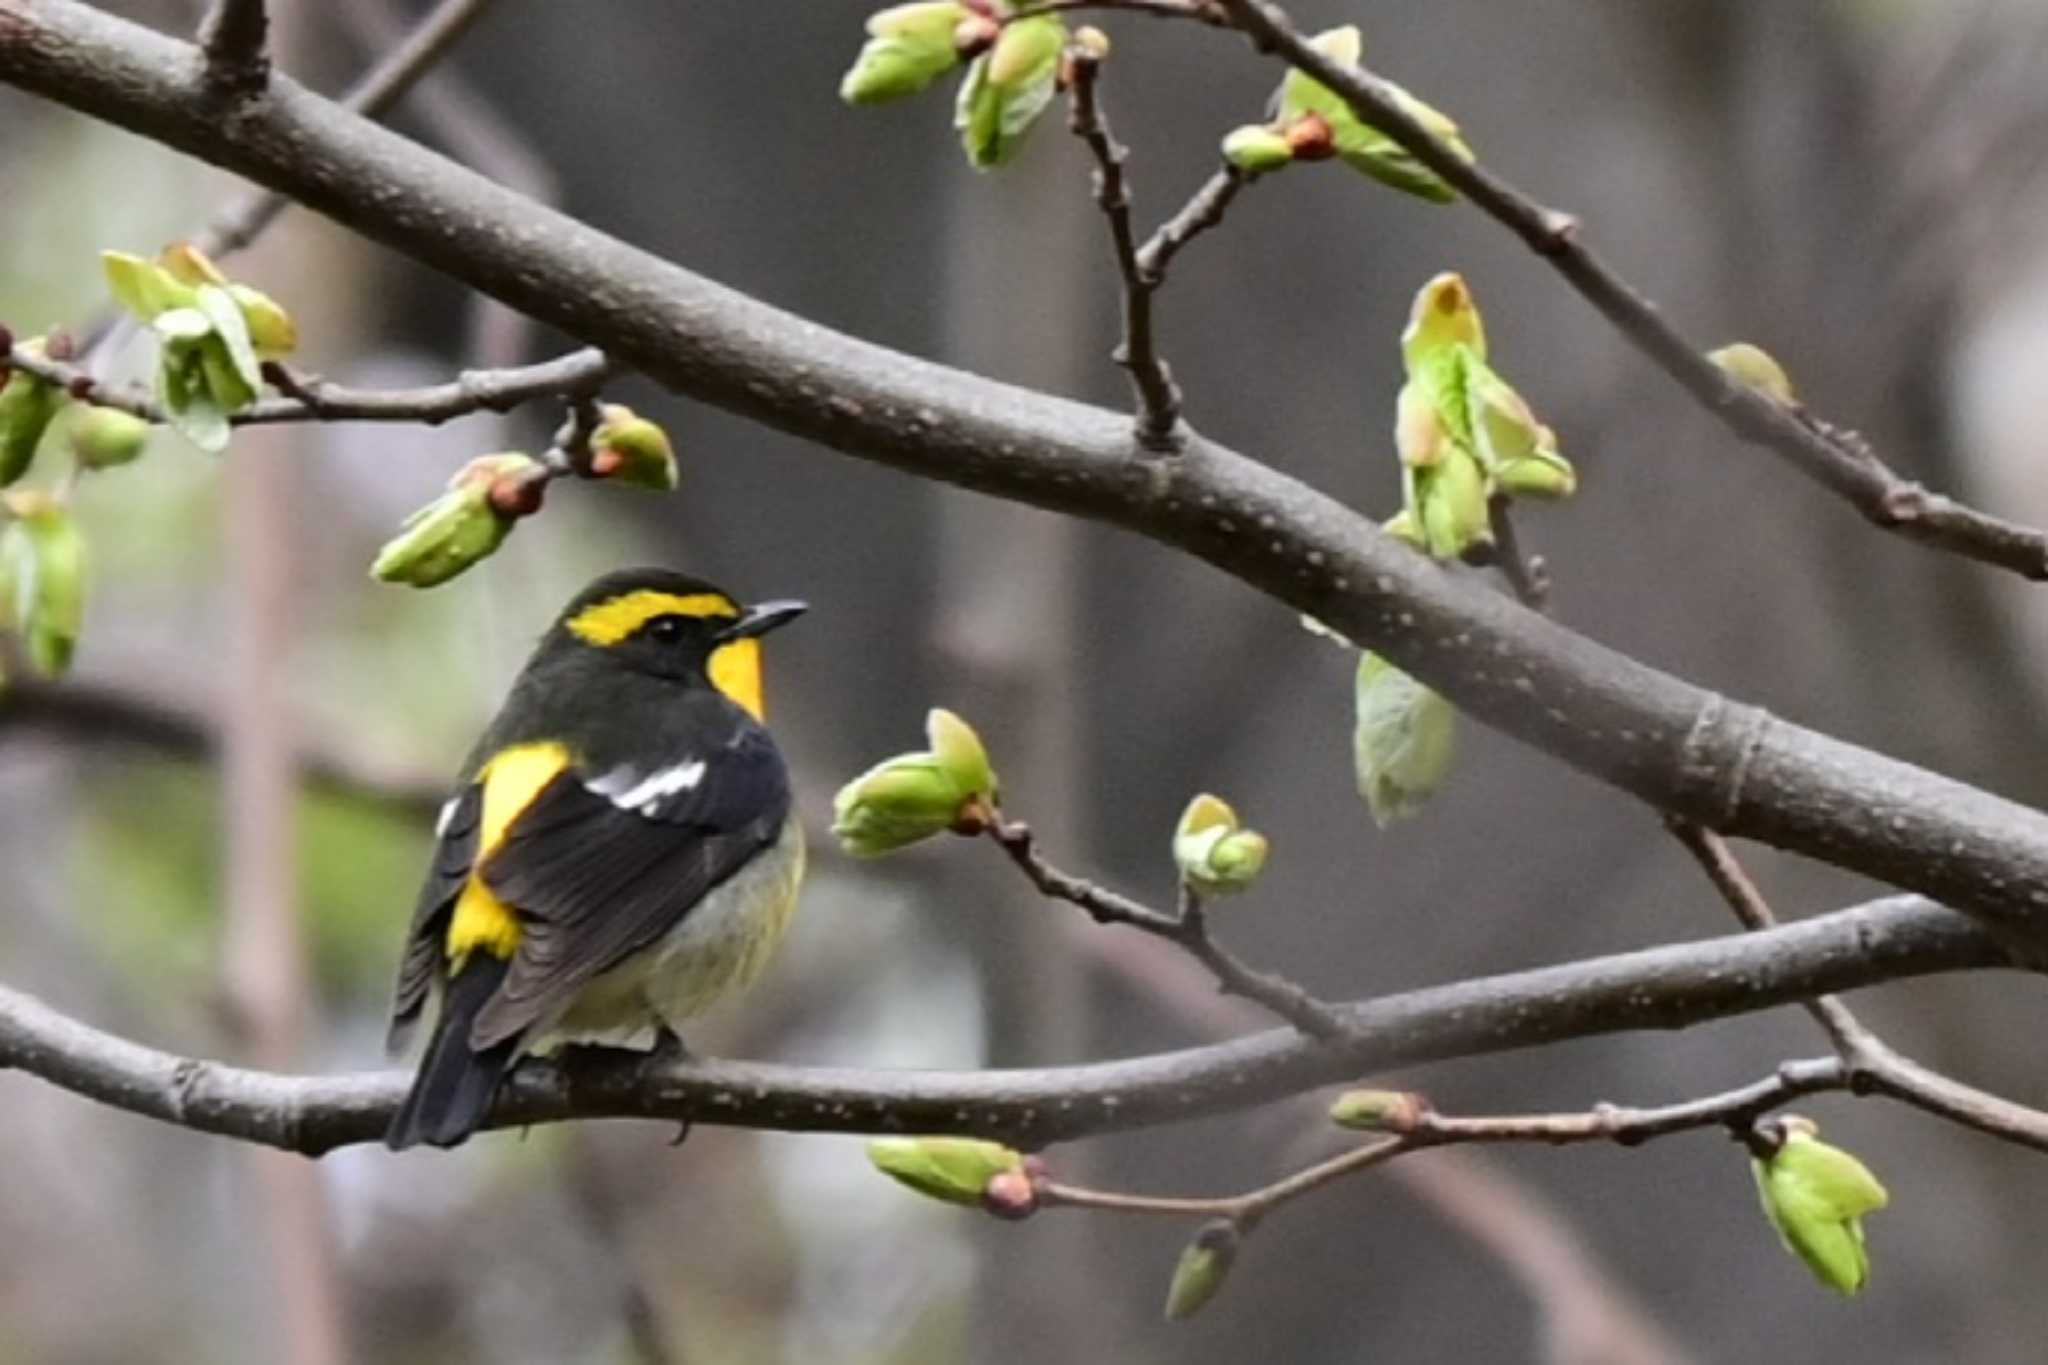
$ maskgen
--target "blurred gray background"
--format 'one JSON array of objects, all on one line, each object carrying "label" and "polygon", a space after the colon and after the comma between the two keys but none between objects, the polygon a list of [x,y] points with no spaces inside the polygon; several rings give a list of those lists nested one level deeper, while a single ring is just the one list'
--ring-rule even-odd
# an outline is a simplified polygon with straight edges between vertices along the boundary
[{"label": "blurred gray background", "polygon": [[[1141,540],[907,480],[626,383],[616,390],[675,432],[685,483],[673,499],[567,485],[484,567],[432,594],[367,582],[374,547],[468,455],[545,443],[552,410],[428,429],[339,427],[240,436],[225,468],[166,437],[137,468],[90,480],[80,498],[98,569],[80,681],[211,718],[228,736],[224,766],[0,715],[0,978],[101,1026],[177,1051],[323,1073],[378,1067],[385,992],[426,841],[412,807],[288,786],[291,754],[330,754],[410,790],[448,775],[560,601],[599,569],[660,561],[815,609],[770,648],[770,715],[796,765],[817,852],[804,916],[765,985],[697,1030],[699,1050],[803,1062],[938,1066],[1070,1062],[1158,1050],[1241,1025],[1160,949],[1039,902],[989,848],[952,843],[857,867],[823,836],[833,787],[881,755],[916,746],[927,705],[955,706],[991,740],[1009,803],[1066,863],[1156,900],[1171,892],[1165,839],[1192,791],[1220,791],[1275,841],[1273,869],[1218,925],[1242,952],[1341,999],[1729,930],[1726,913],[1648,810],[1476,728],[1449,789],[1413,824],[1376,833],[1352,790],[1349,660],[1239,584]],[[1435,1157],[1335,1188],[1262,1227],[1221,1299],[1192,1324],[1157,1318],[1184,1225],[1063,1212],[1011,1227],[918,1201],[869,1172],[857,1139],[777,1136],[614,1123],[483,1137],[452,1156],[348,1149],[314,1165],[116,1114],[22,1076],[0,1077],[0,1360],[29,1362],[910,1361],[2020,1361],[2039,1358],[2048,1166],[1878,1102],[1810,1106],[1892,1185],[1867,1294],[1838,1302],[1774,1245],[1737,1149],[1709,1133],[1643,1147]],[[2048,11],[2029,0],[1386,0],[1301,4],[1303,26],[1360,22],[1370,63],[1453,113],[1490,166],[1588,222],[1590,239],[1702,345],[1748,338],[1784,359],[1814,410],[1862,430],[1903,470],[2033,522],[2048,520],[2040,434],[2048,424]],[[1414,289],[1446,267],[1472,282],[1501,368],[1560,433],[1582,495],[1523,518],[1568,623],[1664,668],[2028,802],[2041,800],[2043,598],[1879,533],[1699,412],[1516,242],[1474,211],[1401,198],[1331,164],[1263,181],[1179,261],[1159,313],[1196,425],[1377,516],[1393,511],[1397,337]],[[1080,148],[1050,116],[1016,166],[976,176],[952,142],[948,95],[853,112],[833,92],[859,41],[864,4],[500,4],[396,124],[633,242],[826,324],[978,371],[1121,407],[1113,270]],[[24,334],[98,308],[97,248],[154,251],[235,191],[219,174],[52,108],[0,93],[0,318]],[[299,314],[308,365],[350,382],[408,385],[562,346],[300,212],[233,268]],[[1743,1082],[1822,1043],[1786,1011],[1680,1035],[1623,1037],[1394,1077],[1465,1113],[1675,1099]],[[1279,71],[1226,33],[1120,18],[1104,87],[1147,227],[1201,182],[1222,131],[1255,117]],[[1309,1101],[1260,1114],[1079,1144],[1052,1154],[1063,1174],[1158,1193],[1234,1191],[1338,1147]],[[1858,1002],[1895,1043],[1926,1061],[2040,1104],[2041,987],[2006,976],[1895,987]],[[288,69],[334,90],[412,6],[275,4]],[[1755,866],[1788,915],[1858,899],[1868,884],[1758,853]],[[132,7],[182,29],[187,6]]]}]

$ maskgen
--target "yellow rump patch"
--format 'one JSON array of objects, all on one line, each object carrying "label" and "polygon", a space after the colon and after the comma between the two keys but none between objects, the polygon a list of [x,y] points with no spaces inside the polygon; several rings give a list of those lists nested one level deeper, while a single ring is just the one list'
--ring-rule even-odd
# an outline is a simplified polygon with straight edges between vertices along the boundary
[{"label": "yellow rump patch", "polygon": [[479,870],[500,845],[513,821],[569,762],[568,750],[558,742],[536,742],[509,747],[486,762],[477,779],[483,784],[483,803],[477,849],[470,874],[457,900],[446,938],[447,957],[458,961],[472,951],[480,948],[497,958],[509,958],[517,948],[522,934],[517,914],[490,890]]},{"label": "yellow rump patch", "polygon": [[597,603],[582,610],[567,623],[567,628],[581,639],[598,646],[612,646],[630,636],[648,621],[660,616],[673,615],[697,618],[738,618],[739,607],[721,593],[702,593],[681,595],[650,589],[639,589]]},{"label": "yellow rump patch", "polygon": [[710,653],[707,666],[709,679],[718,690],[746,710],[758,721],[764,721],[764,705],[760,642],[752,637],[721,644]]}]

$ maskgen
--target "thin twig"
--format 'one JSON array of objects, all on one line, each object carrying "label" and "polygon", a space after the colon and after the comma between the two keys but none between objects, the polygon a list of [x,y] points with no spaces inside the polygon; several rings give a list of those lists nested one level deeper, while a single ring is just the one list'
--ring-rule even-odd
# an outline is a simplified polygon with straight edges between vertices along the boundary
[{"label": "thin twig", "polygon": [[1111,132],[1097,96],[1102,55],[1077,41],[1067,49],[1069,129],[1084,142],[1095,159],[1094,196],[1108,222],[1118,268],[1123,282],[1123,338],[1113,357],[1128,373],[1138,405],[1137,440],[1150,449],[1171,453],[1180,447],[1175,432],[1180,420],[1182,396],[1163,357],[1158,354],[1153,325],[1152,296],[1162,279],[1156,272],[1149,275],[1140,266],[1125,164],[1128,153]]},{"label": "thin twig", "polygon": [[1510,498],[1497,494],[1489,499],[1489,516],[1493,539],[1492,558],[1519,601],[1534,611],[1548,613],[1550,605],[1551,582],[1546,563],[1540,556],[1525,555],[1512,516]]},{"label": "thin twig", "polygon": [[[2048,1113],[2023,1106],[1939,1073],[1894,1050],[1835,994],[1822,994],[1800,1003],[1819,1025],[1847,1069],[1847,1088],[1859,1094],[1881,1094],[1970,1128],[2035,1149],[2048,1151]],[[1780,921],[1723,836],[1681,817],[1666,816],[1665,825],[1695,859],[1743,925],[1754,933],[1775,929]]]},{"label": "thin twig", "polygon": [[[342,108],[370,119],[380,117],[445,56],[471,25],[487,11],[494,0],[444,0],[415,26],[407,37],[359,79],[338,102]],[[202,252],[220,259],[251,244],[292,201],[289,197],[272,191],[253,191],[214,217],[195,239]]]},{"label": "thin twig", "polygon": [[1419,1098],[1396,1132],[1324,1159],[1260,1188],[1226,1197],[1163,1197],[1081,1188],[1046,1179],[1037,1187],[1041,1203],[1048,1207],[1081,1207],[1122,1212],[1227,1219],[1244,1232],[1279,1207],[1344,1178],[1414,1151],[1443,1146],[1524,1144],[1565,1145],[1605,1141],[1627,1146],[1682,1132],[1722,1127],[1739,1136],[1747,1133],[1758,1118],[1800,1097],[1850,1089],[1850,1067],[1838,1057],[1786,1061],[1769,1077],[1717,1094],[1665,1106],[1640,1108],[1601,1104],[1583,1112],[1455,1118],[1437,1113]]},{"label": "thin twig", "polygon": [[1340,63],[1311,45],[1282,8],[1265,0],[1216,0],[1257,47],[1274,53],[1338,93],[1361,119],[1393,140],[1485,212],[1521,237],[1630,341],[1738,436],[1772,449],[1802,473],[1842,497],[1874,524],[1921,543],[2040,580],[2048,580],[2048,533],[1988,515],[1903,478],[1883,463],[1860,436],[1817,419],[1732,379],[1664,319],[1654,303],[1623,279],[1582,240],[1582,225],[1574,216],[1542,205],[1429,132],[1402,105],[1392,85],[1365,69]]},{"label": "thin twig", "polygon": [[267,45],[269,22],[264,0],[214,0],[199,26],[197,39],[205,58],[205,82],[214,91],[234,95],[244,95],[261,89],[269,77],[270,61]]},{"label": "thin twig", "polygon": [[[318,421],[415,422],[434,425],[481,411],[505,412],[536,399],[579,398],[595,392],[617,369],[600,350],[585,348],[533,365],[500,370],[470,370],[443,384],[398,390],[354,389],[274,363],[265,367],[265,375],[284,397],[260,401],[228,419],[236,425]],[[81,366],[16,349],[0,355],[0,363],[23,369],[64,388],[76,399],[126,412],[154,423],[167,420],[160,404],[139,390],[102,384]]]},{"label": "thin twig", "polygon": [[1194,238],[1221,223],[1227,209],[1238,193],[1256,177],[1227,164],[1217,170],[1174,215],[1159,227],[1137,252],[1138,274],[1149,288],[1156,289],[1164,280],[1168,268],[1174,256]]},{"label": "thin twig", "polygon": [[1312,1038],[1326,1041],[1346,1037],[1351,1030],[1340,1011],[1286,978],[1248,966],[1212,938],[1198,897],[1183,885],[1179,914],[1169,915],[1054,867],[1037,852],[1034,834],[1026,823],[1003,819],[998,813],[987,825],[986,831],[1043,894],[1080,907],[1100,924],[1125,924],[1176,944],[1203,963],[1226,992],[1256,1001]]},{"label": "thin twig", "polygon": [[1215,27],[1231,27],[1230,20],[1215,0],[1038,0],[1040,2],[1023,5],[1002,16],[1000,22],[1007,24],[1044,14],[1094,10],[1140,14],[1163,18],[1189,20]]}]

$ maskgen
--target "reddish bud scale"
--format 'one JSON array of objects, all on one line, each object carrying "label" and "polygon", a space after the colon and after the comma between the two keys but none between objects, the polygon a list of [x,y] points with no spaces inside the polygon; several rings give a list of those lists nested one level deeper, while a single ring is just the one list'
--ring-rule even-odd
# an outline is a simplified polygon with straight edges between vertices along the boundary
[{"label": "reddish bud scale", "polygon": [[962,60],[970,60],[991,48],[1001,35],[1001,27],[993,18],[977,13],[961,20],[955,29],[953,38],[955,50]]},{"label": "reddish bud scale", "polygon": [[976,837],[986,832],[993,823],[993,816],[984,803],[977,798],[963,804],[949,828],[952,833],[968,837]]},{"label": "reddish bud scale", "polygon": [[44,355],[51,360],[68,362],[76,357],[76,342],[69,332],[59,329],[49,333],[44,345]]},{"label": "reddish bud scale", "polygon": [[76,400],[86,401],[91,398],[95,390],[95,384],[90,376],[80,375],[72,378],[67,385],[67,393]]},{"label": "reddish bud scale", "polygon": [[501,477],[492,481],[487,496],[494,513],[509,519],[517,519],[537,512],[542,505],[547,481],[545,471],[535,470],[523,474]]},{"label": "reddish bud scale", "polygon": [[594,452],[589,465],[591,476],[598,478],[606,478],[617,472],[625,462],[624,456],[615,448],[605,447]]},{"label": "reddish bud scale", "polygon": [[1310,112],[1304,114],[1287,127],[1284,134],[1289,149],[1294,159],[1308,161],[1328,159],[1336,154],[1334,130],[1328,120],[1318,113]]},{"label": "reddish bud scale", "polygon": [[4,325],[0,325],[0,360],[11,355],[14,345],[14,336],[11,330]]},{"label": "reddish bud scale", "polygon": [[990,1178],[982,1193],[982,1207],[992,1216],[1009,1221],[1019,1221],[1032,1215],[1038,1209],[1038,1195],[1031,1176],[1023,1169],[1002,1171]]}]

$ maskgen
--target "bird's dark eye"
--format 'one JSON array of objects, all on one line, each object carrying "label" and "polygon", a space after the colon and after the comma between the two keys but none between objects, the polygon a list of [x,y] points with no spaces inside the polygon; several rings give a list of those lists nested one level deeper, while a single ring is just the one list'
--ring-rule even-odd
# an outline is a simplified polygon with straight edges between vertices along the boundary
[{"label": "bird's dark eye", "polygon": [[663,644],[676,644],[684,638],[686,629],[684,619],[679,616],[670,615],[655,618],[646,628],[647,635],[656,642]]}]

